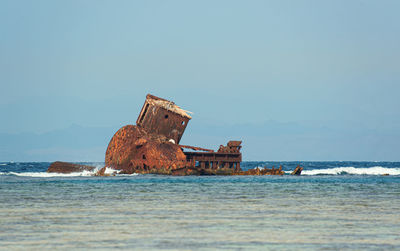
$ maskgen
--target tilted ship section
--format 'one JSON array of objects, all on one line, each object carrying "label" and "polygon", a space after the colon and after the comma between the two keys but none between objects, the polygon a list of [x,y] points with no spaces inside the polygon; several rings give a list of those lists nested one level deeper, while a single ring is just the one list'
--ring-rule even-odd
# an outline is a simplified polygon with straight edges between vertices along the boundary
[{"label": "tilted ship section", "polygon": [[172,140],[173,143],[179,144],[183,134],[191,117],[189,114],[190,112],[184,110],[178,106],[173,102],[148,94],[147,96],[136,123],[137,126],[144,129],[149,133],[164,136]]},{"label": "tilted ship section", "polygon": [[[127,125],[121,128],[114,134],[107,147],[105,158],[105,166],[96,175],[106,175],[106,169],[111,168],[121,174],[143,173],[174,175],[284,175],[282,168],[276,169],[254,169],[243,172],[240,165],[242,160],[241,147],[242,141],[234,140],[228,142],[226,146],[221,145],[217,151],[196,146],[180,145],[180,141],[191,118],[190,112],[183,109],[171,101],[148,94],[136,121],[136,125]],[[55,162],[49,167],[48,172],[58,172],[65,173],[83,170],[90,170],[91,167],[62,162]],[[300,166],[292,174],[299,175],[302,170]]]},{"label": "tilted ship section", "polygon": [[227,146],[220,146],[219,150],[217,151],[194,146],[180,145],[180,141],[191,118],[188,111],[182,109],[173,102],[148,94],[135,125],[128,125],[120,129],[112,138],[107,148],[105,162],[107,166],[122,171],[119,173],[151,173],[181,175],[198,174],[230,174],[241,170],[240,165],[242,158],[241,151],[241,141],[232,141],[228,142]]}]

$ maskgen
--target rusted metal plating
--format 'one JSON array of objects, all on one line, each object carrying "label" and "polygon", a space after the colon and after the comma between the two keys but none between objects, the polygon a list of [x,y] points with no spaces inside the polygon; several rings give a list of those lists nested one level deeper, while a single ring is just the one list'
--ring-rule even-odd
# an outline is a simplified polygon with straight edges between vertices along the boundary
[{"label": "rusted metal plating", "polygon": [[[284,175],[282,168],[276,169],[254,169],[246,171],[242,171],[240,165],[242,160],[241,147],[241,141],[229,141],[226,146],[221,145],[217,151],[194,146],[180,145],[179,143],[191,117],[188,111],[182,109],[173,102],[148,94],[135,125],[127,125],[119,129],[114,135],[110,141],[106,151],[105,162],[106,166],[99,171],[98,170],[97,175],[105,175],[106,167],[110,167],[117,170],[122,174],[143,173],[148,173],[178,175]],[[85,170],[94,170],[95,167],[85,166],[70,163],[60,162],[55,162],[49,167],[48,172],[62,172],[66,173]],[[297,167],[292,174],[298,175],[302,172],[302,167]]]},{"label": "rusted metal plating", "polygon": [[241,141],[231,141],[225,146],[221,145],[218,151],[193,146],[179,145],[179,143],[191,117],[188,111],[184,110],[171,101],[148,94],[140,113],[136,122],[136,126],[132,125],[125,126],[118,131],[111,140],[106,152],[106,165],[120,170],[124,173],[130,173],[134,172],[145,173],[157,173],[181,175],[194,174],[217,174],[222,173],[227,174],[240,171],[240,164],[242,157],[240,152],[241,146]]},{"label": "rusted metal plating", "polygon": [[223,168],[227,169],[231,169],[235,171],[241,171],[240,164],[242,160],[242,156],[240,152],[241,146],[241,141],[229,141],[226,147],[221,145],[217,152],[184,152],[188,160],[195,162],[195,166],[204,169],[212,169],[217,170]]},{"label": "rusted metal plating", "polygon": [[173,140],[173,143],[179,144],[181,138],[184,132],[191,117],[188,113],[191,113],[182,109],[173,102],[148,94],[139,116],[136,122],[137,126],[144,129],[147,132],[151,134],[162,135],[168,138]]}]

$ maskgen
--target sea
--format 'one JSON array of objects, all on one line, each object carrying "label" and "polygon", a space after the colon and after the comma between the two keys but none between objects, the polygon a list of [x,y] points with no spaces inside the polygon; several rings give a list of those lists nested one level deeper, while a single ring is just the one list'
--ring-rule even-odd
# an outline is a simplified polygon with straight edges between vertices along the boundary
[{"label": "sea", "polygon": [[[67,174],[45,173],[51,163],[43,162],[22,163],[0,162],[0,250],[81,250],[94,249],[107,250],[112,249],[135,250],[400,250],[400,162],[304,162],[242,161],[242,169],[282,167],[287,174],[282,176],[203,176],[125,175],[114,174],[108,177],[98,177],[89,172]],[[301,176],[293,176],[289,174],[298,164],[305,168]],[[105,163],[84,163],[101,168]]]}]

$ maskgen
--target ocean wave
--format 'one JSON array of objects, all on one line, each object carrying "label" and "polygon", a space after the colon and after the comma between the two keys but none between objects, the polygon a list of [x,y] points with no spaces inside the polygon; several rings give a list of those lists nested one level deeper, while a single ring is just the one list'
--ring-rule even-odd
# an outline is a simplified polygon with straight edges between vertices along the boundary
[{"label": "ocean wave", "polygon": [[366,168],[344,167],[331,168],[323,169],[303,170],[301,174],[302,175],[338,175],[342,174],[363,175],[400,175],[400,168],[388,168],[380,166],[375,166],[373,167]]},{"label": "ocean wave", "polygon": [[[44,178],[57,177],[75,177],[86,176],[84,177],[92,176],[96,176],[97,172],[102,168],[101,166],[97,166],[94,170],[90,171],[86,171],[69,173],[57,173],[49,172],[51,173],[45,172],[0,172],[0,175],[10,175],[22,177]],[[104,174],[107,176],[135,176],[140,175],[136,173],[130,174],[118,174],[122,171],[116,170],[109,167],[106,167]]]},{"label": "ocean wave", "polygon": [[23,177],[36,177],[40,178],[55,177],[70,177],[89,176],[94,176],[96,172],[88,171],[82,171],[84,172],[65,173],[58,173],[38,172],[24,172],[20,173],[14,172],[4,173],[1,175],[11,175]]},{"label": "ocean wave", "polygon": [[4,172],[0,173],[0,175],[10,175],[22,177],[46,178],[51,177],[70,177],[89,176],[93,176],[103,167],[100,165],[96,165],[94,169],[90,171],[85,170],[81,172],[64,173],[46,172]]},{"label": "ocean wave", "polygon": [[[304,170],[302,171],[301,175],[309,176],[316,175],[341,175],[345,174],[356,175],[389,175],[393,176],[400,175],[400,168],[390,168],[379,166],[370,167],[364,168],[358,168],[350,166],[348,167],[340,167],[320,169]],[[24,177],[36,177],[40,178],[57,177],[68,177],[91,176],[95,176],[98,171],[103,167],[98,165],[94,170],[90,171],[86,171],[70,173],[59,173],[37,172],[0,172],[0,176],[4,176],[8,175]],[[109,167],[106,167],[104,174],[107,176],[135,176],[140,175],[136,173],[130,174],[120,174],[120,170],[116,170]],[[285,170],[285,174],[290,174],[293,170]],[[258,168],[261,170],[265,168],[259,166]]]},{"label": "ocean wave", "polygon": [[141,174],[138,173],[134,173],[130,174],[119,174],[116,176],[137,176]]}]

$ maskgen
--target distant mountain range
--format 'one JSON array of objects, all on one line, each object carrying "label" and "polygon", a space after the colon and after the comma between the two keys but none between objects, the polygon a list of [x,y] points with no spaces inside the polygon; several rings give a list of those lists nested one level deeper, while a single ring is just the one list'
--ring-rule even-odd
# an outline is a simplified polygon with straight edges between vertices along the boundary
[{"label": "distant mountain range", "polygon": [[70,127],[60,130],[56,130],[42,134],[30,133],[8,134],[4,133],[0,133],[0,161],[52,161],[56,160],[81,161],[102,161],[104,158],[104,154],[108,143],[116,130],[113,128],[106,128],[84,127],[77,125],[71,125]]},{"label": "distant mountain range", "polygon": [[[383,133],[379,131],[356,128],[352,130],[346,130],[315,125],[302,125],[295,123],[284,123],[271,121],[258,125],[251,124],[221,125],[212,125],[191,120],[182,138],[181,144],[196,146],[217,150],[220,145],[224,145],[230,140],[243,140],[242,146],[243,160],[333,160],[398,161],[398,151],[400,147],[399,134],[395,132]],[[87,127],[76,125],[72,125],[67,128],[40,134],[32,133],[22,133],[16,134],[0,133],[0,162],[13,161],[82,161],[104,161],[105,151],[110,140],[119,127]]]}]

